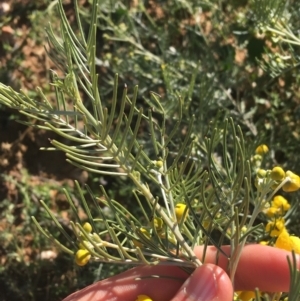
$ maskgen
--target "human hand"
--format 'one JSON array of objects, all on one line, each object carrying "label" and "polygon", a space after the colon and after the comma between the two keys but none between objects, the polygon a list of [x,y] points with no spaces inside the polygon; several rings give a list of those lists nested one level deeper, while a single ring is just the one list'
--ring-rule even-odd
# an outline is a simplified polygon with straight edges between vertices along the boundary
[{"label": "human hand", "polygon": [[[228,263],[228,258],[220,253],[217,267],[215,264],[217,251],[214,247],[208,247],[205,260],[204,265],[196,269],[190,276],[178,267],[161,265],[136,267],[118,275],[91,285],[67,297],[64,301],[132,301],[137,300],[137,295],[147,295],[154,301],[192,301],[196,300],[209,301],[218,300],[227,301],[231,301],[233,297],[233,286],[228,276],[225,271]],[[266,246],[257,245],[247,245],[243,249],[236,273],[235,279],[234,290],[254,290],[256,287],[263,291],[274,292],[288,291],[289,287],[289,270],[287,258],[291,253],[277,248]],[[201,258],[203,250],[202,246],[195,249],[196,255]],[[230,254],[230,246],[221,247],[226,254]],[[298,268],[300,267],[300,262],[298,254],[297,256]],[[153,277],[153,275],[159,275],[159,277]]]}]

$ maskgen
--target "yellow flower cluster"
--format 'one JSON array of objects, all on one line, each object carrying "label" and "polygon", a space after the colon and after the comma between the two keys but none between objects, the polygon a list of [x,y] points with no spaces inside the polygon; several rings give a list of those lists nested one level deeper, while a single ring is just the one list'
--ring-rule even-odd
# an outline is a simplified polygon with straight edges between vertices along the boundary
[{"label": "yellow flower cluster", "polygon": [[282,189],[283,191],[288,192],[292,192],[297,191],[300,187],[300,177],[294,173],[290,171],[283,172],[285,171],[282,168],[277,166],[278,167],[274,167],[270,173],[270,175],[271,179],[275,181],[275,188],[282,182],[283,182]]},{"label": "yellow flower cluster", "polygon": [[[91,255],[88,249],[89,248],[93,248],[92,244],[89,242],[85,240],[81,243],[79,245],[79,250],[76,252],[75,257],[75,261],[77,265],[82,266],[86,265],[89,261],[91,257]],[[90,223],[87,222],[83,225],[83,228],[89,235],[92,231],[92,225],[91,227]]]},{"label": "yellow flower cluster", "polygon": [[275,247],[289,251],[293,251],[298,254],[300,254],[300,238],[296,236],[290,235],[286,229],[287,228],[283,228],[276,241],[275,246]]},{"label": "yellow flower cluster", "polygon": [[[134,239],[132,240],[134,245],[135,246],[140,248],[144,246],[145,239],[146,240],[150,240],[153,234],[153,230],[161,239],[168,239],[168,241],[175,245],[176,244],[176,240],[172,232],[170,232],[166,233],[167,229],[164,222],[162,218],[158,217],[154,217],[151,222],[151,226],[145,227],[140,227],[138,231],[139,233],[138,232],[139,239]],[[189,211],[186,204],[182,203],[177,203],[175,207],[175,214],[177,222],[180,223],[185,221],[188,215],[188,211]]]},{"label": "yellow flower cluster", "polygon": [[278,188],[282,188],[286,192],[290,192],[297,191],[300,187],[300,177],[296,174],[289,170],[285,172],[280,166],[276,166],[271,170],[267,170],[261,169],[261,167],[264,155],[269,151],[268,147],[264,144],[257,146],[255,154],[252,158],[252,162],[257,175],[255,182],[256,187],[260,192],[264,188],[266,184],[270,183],[270,181],[273,181],[273,185],[272,188],[275,189],[280,185],[282,185]]},{"label": "yellow flower cluster", "polygon": [[288,192],[292,192],[297,191],[300,187],[300,177],[296,174],[289,170],[285,172],[281,167],[277,166],[276,166],[271,170],[258,169],[256,173],[255,185],[258,190],[261,191],[263,190],[265,186],[271,183],[273,189],[282,188],[283,191]]},{"label": "yellow flower cluster", "polygon": [[[300,254],[300,238],[290,235],[287,230],[285,226],[285,221],[283,217],[290,208],[290,205],[286,199],[280,195],[276,195],[273,199],[270,205],[270,207],[265,210],[265,213],[270,219],[265,228],[266,232],[270,234],[268,235],[277,239],[275,240],[274,247],[282,249],[289,251],[293,251],[296,253]],[[248,301],[255,299],[255,291],[241,291],[236,293],[237,300]],[[261,241],[260,244],[264,245],[268,245],[271,243],[267,241]]]},{"label": "yellow flower cluster", "polygon": [[[261,241],[260,244],[269,245],[273,245],[274,247],[294,252],[300,254],[300,238],[289,234],[287,229],[286,229],[284,217],[291,206],[287,200],[282,195],[277,195],[271,200],[273,201],[267,203],[268,198],[265,199],[265,207],[264,212],[269,220],[264,230],[269,234],[270,241]],[[252,162],[256,173],[255,185],[258,191],[263,193],[264,196],[268,192],[270,188],[275,190],[274,194],[281,189],[285,192],[292,192],[300,189],[300,177],[291,171],[284,171],[282,167],[276,166],[271,170],[262,169],[262,164],[263,158],[269,150],[266,145],[260,145],[255,149],[255,154],[252,158]],[[255,291],[241,291],[236,293],[236,300],[249,301],[255,299]]]},{"label": "yellow flower cluster", "polygon": [[272,220],[268,222],[265,228],[266,232],[269,233],[270,237],[278,237],[285,227],[285,220],[282,218],[277,218],[279,219]]},{"label": "yellow flower cluster", "polygon": [[282,196],[280,195],[278,195],[274,197],[271,203],[271,205],[265,212],[266,215],[270,218],[272,218],[282,216],[290,209],[290,205],[286,199]]},{"label": "yellow flower cluster", "polygon": [[271,237],[277,237],[276,241],[274,245],[277,248],[283,249],[289,251],[293,251],[298,254],[300,254],[300,238],[296,236],[290,235],[284,225],[284,220],[282,219],[277,220],[279,221],[273,222],[269,222],[266,227],[266,231],[269,232]]},{"label": "yellow flower cluster", "polygon": [[[269,233],[270,237],[277,237],[274,245],[275,247],[289,251],[293,251],[296,253],[300,254],[300,238],[289,234],[285,226],[285,221],[283,217],[286,212],[290,209],[290,205],[286,199],[279,195],[274,197],[273,201],[271,203],[271,207],[266,210],[266,215],[272,219],[267,223],[265,229],[267,233]],[[266,242],[261,242],[261,244],[266,244]]]}]

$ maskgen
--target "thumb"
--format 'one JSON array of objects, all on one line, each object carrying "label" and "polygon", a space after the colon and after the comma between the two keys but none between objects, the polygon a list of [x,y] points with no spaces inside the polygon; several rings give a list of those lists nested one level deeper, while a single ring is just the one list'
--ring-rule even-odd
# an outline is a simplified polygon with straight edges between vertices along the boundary
[{"label": "thumb", "polygon": [[221,268],[215,265],[211,264],[206,264],[197,268],[193,273],[184,283],[179,290],[176,295],[171,301],[215,301],[213,300],[231,301],[233,297],[233,289],[232,284],[228,276],[225,271]]}]

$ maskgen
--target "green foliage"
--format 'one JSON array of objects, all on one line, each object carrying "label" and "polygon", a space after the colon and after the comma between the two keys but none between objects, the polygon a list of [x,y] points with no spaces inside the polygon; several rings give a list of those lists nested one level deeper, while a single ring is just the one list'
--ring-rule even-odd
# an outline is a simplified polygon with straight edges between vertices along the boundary
[{"label": "green foliage", "polygon": [[[82,187],[75,181],[79,204],[68,189],[63,189],[73,218],[67,229],[47,203],[44,186],[38,195],[47,217],[31,211],[30,200],[24,197],[24,201],[39,231],[57,247],[74,257],[78,265],[84,265],[86,258],[98,262],[132,264],[175,264],[189,271],[202,264],[193,251],[194,245],[231,245],[230,278],[234,281],[236,267],[244,243],[260,241],[264,231],[260,222],[265,220],[260,215],[277,191],[291,180],[288,176],[279,184],[267,175],[262,185],[255,187],[252,180],[257,172],[251,162],[257,140],[270,139],[275,150],[281,148],[282,137],[274,137],[278,128],[283,127],[286,153],[291,154],[295,149],[293,139],[297,138],[298,132],[292,119],[282,125],[280,118],[295,118],[289,114],[295,106],[282,104],[281,97],[289,94],[300,77],[296,74],[298,37],[292,33],[294,29],[285,17],[288,13],[281,1],[251,1],[242,8],[234,1],[225,2],[203,1],[201,9],[196,1],[169,1],[143,4],[139,3],[125,4],[121,1],[95,1],[88,7],[79,7],[75,1],[76,30],[71,26],[61,1],[56,2],[61,23],[60,37],[52,26],[47,28],[48,46],[47,51],[58,69],[51,71],[51,81],[56,103],[39,87],[34,95],[0,84],[0,104],[18,110],[27,117],[22,123],[40,129],[54,132],[59,138],[50,140],[52,147],[43,147],[45,151],[63,151],[68,162],[100,177],[113,177],[123,187],[130,183],[121,193],[109,193],[104,184],[99,188]],[[268,81],[278,77],[287,84],[287,90],[278,92]],[[86,231],[78,211],[83,208],[92,229]],[[294,280],[291,298],[298,293],[298,274],[291,268]],[[298,167],[298,161],[292,159],[283,163]],[[78,252],[83,250],[89,255],[83,259],[78,257]],[[279,54],[269,45],[269,41],[278,46]],[[131,201],[124,202],[118,199],[122,194]],[[257,53],[252,50],[262,44],[262,40],[265,44]],[[273,166],[274,157],[266,163],[267,167]],[[271,107],[267,112],[265,106],[268,101]],[[266,116],[267,120],[260,121],[260,116]],[[279,186],[272,192],[273,183]]]}]

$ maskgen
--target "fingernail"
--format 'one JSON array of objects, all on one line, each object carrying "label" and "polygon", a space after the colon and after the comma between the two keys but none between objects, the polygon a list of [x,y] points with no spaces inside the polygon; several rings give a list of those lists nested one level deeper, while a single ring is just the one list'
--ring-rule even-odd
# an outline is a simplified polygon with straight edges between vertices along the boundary
[{"label": "fingernail", "polygon": [[210,301],[214,300],[217,295],[218,291],[218,287],[216,278],[217,278],[212,266],[203,266],[196,269],[195,271],[182,286],[180,290],[177,295],[179,300],[190,301]]}]

